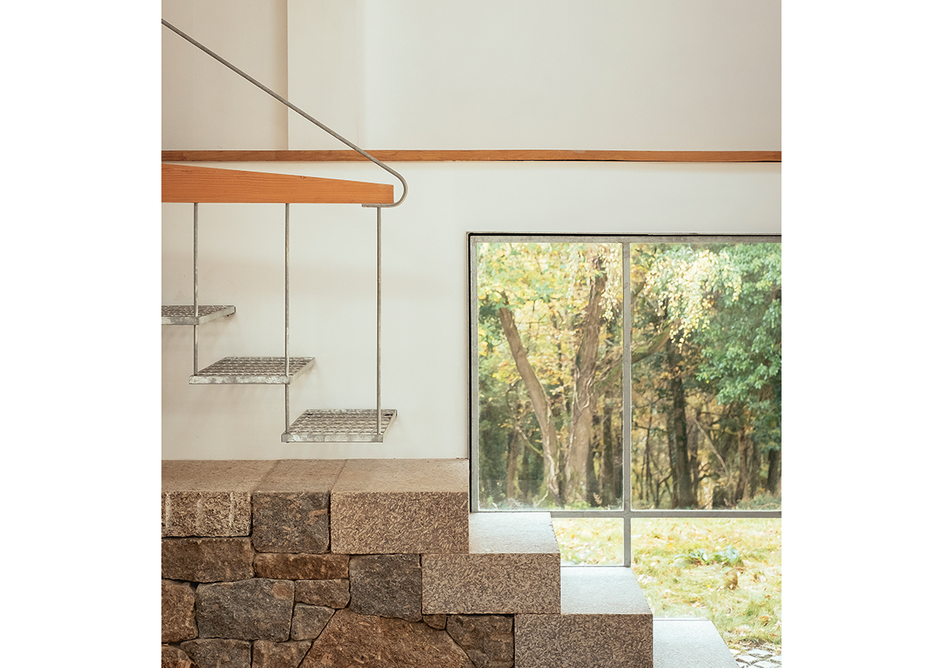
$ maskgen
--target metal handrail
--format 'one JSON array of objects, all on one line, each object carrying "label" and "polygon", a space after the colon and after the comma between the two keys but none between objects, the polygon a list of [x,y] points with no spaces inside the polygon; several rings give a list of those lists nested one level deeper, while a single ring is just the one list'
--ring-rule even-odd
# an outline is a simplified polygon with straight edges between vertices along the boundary
[{"label": "metal handrail", "polygon": [[396,207],[402,203],[407,196],[408,188],[406,181],[403,176],[380,160],[374,157],[278,94],[191,37],[162,18],[162,24],[233,71],[276,99],[280,102],[346,145],[394,176],[402,182],[403,190],[400,199],[391,204],[363,204],[362,207],[385,208]]}]

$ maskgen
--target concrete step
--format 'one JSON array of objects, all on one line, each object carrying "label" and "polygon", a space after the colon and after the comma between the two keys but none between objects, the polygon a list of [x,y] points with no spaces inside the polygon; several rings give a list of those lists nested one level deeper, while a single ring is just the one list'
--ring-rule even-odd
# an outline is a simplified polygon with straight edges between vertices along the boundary
[{"label": "concrete step", "polygon": [[330,513],[332,552],[347,554],[377,554],[466,553],[468,549],[468,491],[469,479],[468,460],[400,459],[373,459],[369,460],[347,460],[332,489]]},{"label": "concrete step", "polygon": [[469,549],[467,554],[427,554],[422,557],[423,577],[423,614],[482,614],[559,613],[561,608],[560,554],[549,513],[523,513],[474,513],[469,516]]},{"label": "concrete step", "polygon": [[561,571],[561,609],[559,614],[519,614],[515,616],[515,668],[593,668],[597,666],[624,668],[653,668],[654,653],[652,613],[630,569],[621,567],[563,567]]},{"label": "concrete step", "polygon": [[673,619],[659,618],[654,620],[654,668],[737,668],[737,664],[728,648],[711,622],[704,619]]}]

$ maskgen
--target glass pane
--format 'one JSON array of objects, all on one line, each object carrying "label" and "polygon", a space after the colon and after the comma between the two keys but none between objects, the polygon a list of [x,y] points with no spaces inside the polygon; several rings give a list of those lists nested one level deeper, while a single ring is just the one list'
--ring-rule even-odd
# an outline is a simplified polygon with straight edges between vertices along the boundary
[{"label": "glass pane", "polygon": [[710,619],[729,645],[769,643],[781,645],[781,519],[680,519],[632,519],[632,570],[656,617],[700,617]]},{"label": "glass pane", "polygon": [[554,518],[552,522],[558,542],[563,566],[620,566],[624,564],[624,540],[622,519],[593,518],[582,519]]},{"label": "glass pane", "polygon": [[781,245],[776,243],[728,243],[714,244],[654,243],[630,245],[631,329],[631,502],[633,508],[702,508],[779,509],[781,497]]},{"label": "glass pane", "polygon": [[562,508],[622,508],[623,409],[622,374],[622,245],[613,243],[479,243],[477,249],[479,499],[481,509]]}]

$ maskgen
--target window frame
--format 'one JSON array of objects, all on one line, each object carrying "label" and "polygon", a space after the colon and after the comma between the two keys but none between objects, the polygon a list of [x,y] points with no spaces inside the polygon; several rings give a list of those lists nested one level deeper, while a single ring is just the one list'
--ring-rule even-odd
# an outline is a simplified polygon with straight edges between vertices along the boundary
[{"label": "window frame", "polygon": [[[637,510],[631,508],[631,446],[631,433],[625,433],[632,419],[622,419],[622,444],[628,455],[622,457],[623,509],[568,510],[530,509],[513,510],[479,509],[479,437],[478,318],[477,245],[481,243],[622,243],[622,287],[623,319],[631,312],[629,260],[631,243],[782,243],[781,234],[566,234],[496,233],[468,232],[467,237],[468,266],[469,371],[470,513],[548,512],[552,518],[587,518],[621,519],[623,526],[623,566],[630,569],[632,560],[631,543],[631,520],[649,518],[782,518],[782,510],[643,509]],[[623,404],[631,416],[631,377],[628,366],[623,364]],[[623,321],[623,349],[629,350],[631,330]]]}]

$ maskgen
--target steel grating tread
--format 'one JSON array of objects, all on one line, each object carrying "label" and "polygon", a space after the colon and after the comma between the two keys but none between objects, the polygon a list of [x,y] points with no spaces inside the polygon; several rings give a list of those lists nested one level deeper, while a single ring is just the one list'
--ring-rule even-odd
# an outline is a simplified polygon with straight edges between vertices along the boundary
[{"label": "steel grating tread", "polygon": [[285,357],[226,357],[206,367],[190,377],[189,384],[288,384],[300,374],[312,368],[316,359],[312,357],[291,357],[289,378],[285,372]]},{"label": "steel grating tread", "polygon": [[199,305],[199,318],[195,317],[195,305],[162,305],[161,314],[161,325],[191,325],[202,324],[221,317],[234,314],[236,310],[234,305]]},{"label": "steel grating tread", "polygon": [[311,409],[303,412],[293,423],[288,432],[282,435],[282,442],[382,442],[384,435],[397,416],[397,409],[382,409],[381,432],[376,434],[376,409],[353,409],[321,410]]}]

